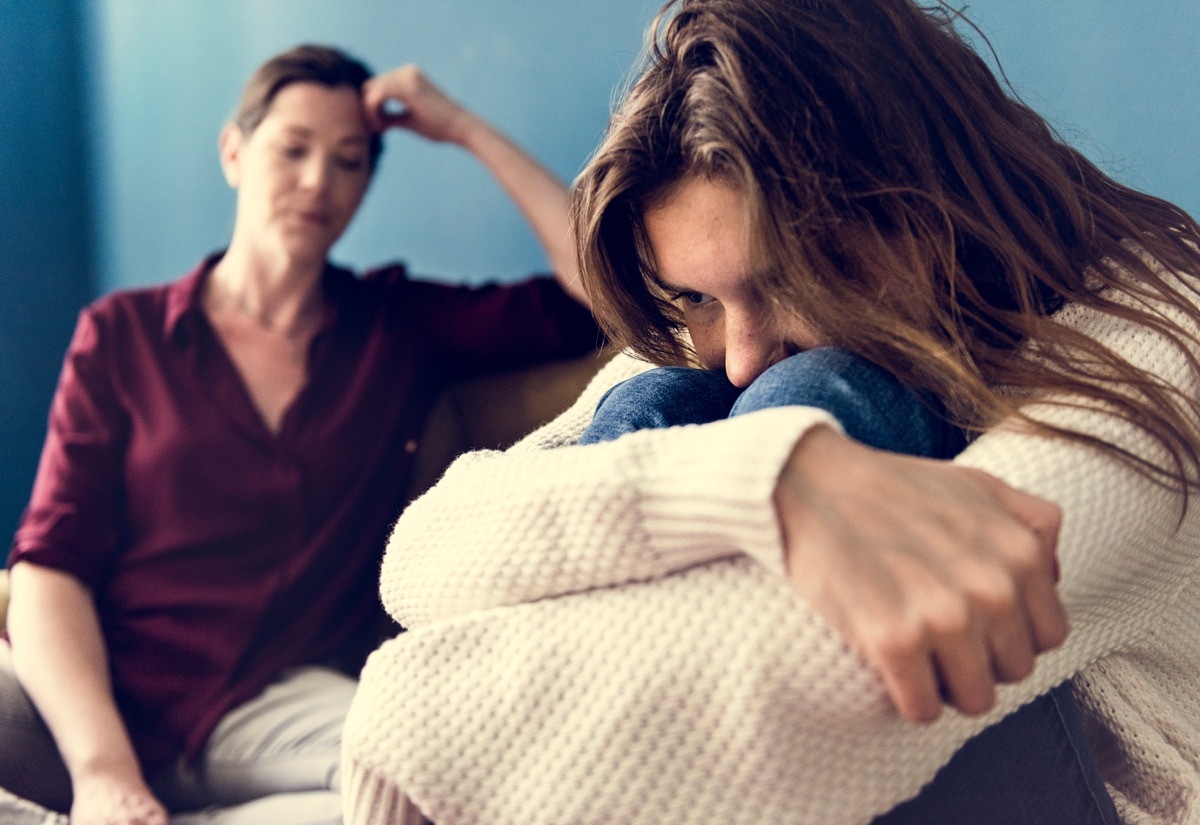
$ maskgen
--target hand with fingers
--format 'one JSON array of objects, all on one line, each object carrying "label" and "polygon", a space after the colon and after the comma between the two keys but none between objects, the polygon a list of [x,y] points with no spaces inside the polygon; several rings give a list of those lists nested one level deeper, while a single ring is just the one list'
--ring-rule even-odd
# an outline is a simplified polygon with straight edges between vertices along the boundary
[{"label": "hand with fingers", "polygon": [[413,64],[408,64],[371,78],[363,86],[363,103],[368,124],[377,131],[382,132],[394,127],[406,129],[433,141],[459,143],[463,142],[465,133],[474,116],[430,81],[419,67]]},{"label": "hand with fingers", "polygon": [[69,822],[73,825],[168,825],[168,816],[166,810],[139,778],[108,774],[99,774],[76,780],[73,786],[74,796]]},{"label": "hand with fingers", "polygon": [[996,685],[1018,681],[1031,673],[1036,655],[1062,644],[1069,628],[1057,590],[1056,542],[1062,515],[1057,505],[1015,489],[981,471],[944,462],[880,452],[851,441],[825,426],[805,434],[777,482],[775,501],[783,532],[788,573],[797,590],[879,673],[901,716],[920,723],[937,719],[945,702],[965,714],[982,714],[994,705]]}]

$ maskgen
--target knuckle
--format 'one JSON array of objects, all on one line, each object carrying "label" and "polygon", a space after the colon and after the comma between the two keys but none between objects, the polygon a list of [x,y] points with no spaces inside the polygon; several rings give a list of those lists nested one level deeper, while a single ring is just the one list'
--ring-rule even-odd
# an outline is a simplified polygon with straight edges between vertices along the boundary
[{"label": "knuckle", "polygon": [[992,545],[998,549],[998,557],[1008,566],[1013,569],[1031,570],[1040,567],[1042,563],[1041,543],[1035,529],[1028,525],[1020,523],[1008,522],[996,526],[996,534],[990,538]]},{"label": "knuckle", "polygon": [[923,617],[923,624],[928,635],[939,640],[956,639],[969,635],[973,622],[970,600],[965,593],[943,592],[939,596],[931,598],[926,602]]},{"label": "knuckle", "polygon": [[927,649],[927,634],[920,624],[906,621],[897,621],[889,623],[873,625],[863,631],[860,635],[864,651],[869,659],[884,667],[894,666],[897,662],[907,662]]},{"label": "knuckle", "polygon": [[1017,575],[1024,577],[1046,574],[1046,560],[1042,552],[1041,545],[1036,535],[1027,531],[1019,530],[1004,545],[1007,551],[1002,557],[1007,568]]},{"label": "knuckle", "polygon": [[967,585],[967,597],[973,606],[989,618],[1011,613],[1019,600],[1019,588],[1012,574],[999,568],[989,566],[975,572]]},{"label": "knuckle", "polygon": [[955,699],[955,706],[961,713],[971,716],[978,715],[986,712],[992,708],[995,702],[995,690],[990,680],[962,691]]},{"label": "knuckle", "polygon": [[1038,510],[1035,517],[1037,521],[1037,526],[1057,532],[1062,525],[1063,517],[1063,511],[1061,506],[1054,502],[1048,501],[1044,499],[1040,501],[1042,505]]},{"label": "knuckle", "polygon": [[1012,683],[1020,681],[1031,674],[1034,668],[1034,657],[1031,652],[1023,652],[1007,659],[1002,663],[997,665],[997,674],[998,680],[1004,683]]},{"label": "knuckle", "polygon": [[1054,611],[1052,616],[1042,619],[1034,623],[1033,633],[1038,652],[1054,649],[1063,644],[1069,635],[1069,624],[1065,615],[1062,610]]}]

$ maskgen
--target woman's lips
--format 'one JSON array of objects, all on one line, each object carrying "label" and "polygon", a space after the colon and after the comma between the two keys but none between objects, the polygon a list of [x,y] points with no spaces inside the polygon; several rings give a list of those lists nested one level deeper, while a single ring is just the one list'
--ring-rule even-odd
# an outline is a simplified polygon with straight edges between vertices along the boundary
[{"label": "woman's lips", "polygon": [[321,226],[328,226],[331,220],[329,214],[321,211],[302,211],[298,213],[301,222]]}]

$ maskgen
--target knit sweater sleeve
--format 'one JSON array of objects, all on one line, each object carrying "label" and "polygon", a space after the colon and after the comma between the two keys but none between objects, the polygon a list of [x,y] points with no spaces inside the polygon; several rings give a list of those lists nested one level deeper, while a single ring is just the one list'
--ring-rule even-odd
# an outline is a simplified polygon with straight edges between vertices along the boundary
[{"label": "knit sweater sleeve", "polygon": [[800,436],[815,423],[836,424],[830,415],[814,409],[771,410],[712,424],[637,432],[608,443],[574,447],[604,389],[645,367],[621,355],[562,418],[506,452],[482,451],[460,457],[431,491],[411,505],[393,528],[381,577],[381,597],[395,619],[409,629],[458,614],[580,591],[647,580],[719,558],[746,553],[777,572],[783,571],[781,534],[771,501],[778,473]]}]

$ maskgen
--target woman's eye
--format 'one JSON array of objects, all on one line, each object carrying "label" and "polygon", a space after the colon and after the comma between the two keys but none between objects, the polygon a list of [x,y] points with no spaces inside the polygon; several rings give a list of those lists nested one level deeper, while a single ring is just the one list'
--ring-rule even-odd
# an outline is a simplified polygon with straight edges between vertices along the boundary
[{"label": "woman's eye", "polygon": [[298,159],[303,157],[306,151],[303,146],[285,145],[280,148],[280,151],[283,156],[292,159]]},{"label": "woman's eye", "polygon": [[676,298],[691,306],[701,306],[709,303],[714,300],[713,297],[704,293],[693,291],[684,291],[677,294]]},{"label": "woman's eye", "polygon": [[365,161],[360,158],[337,158],[336,163],[338,167],[346,171],[356,172],[362,170],[365,165]]}]

